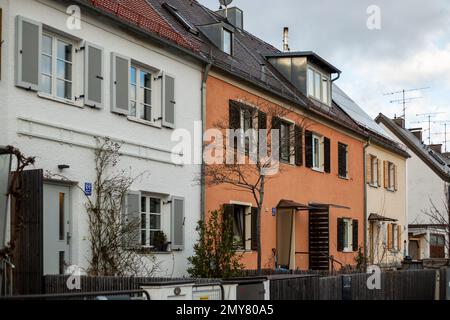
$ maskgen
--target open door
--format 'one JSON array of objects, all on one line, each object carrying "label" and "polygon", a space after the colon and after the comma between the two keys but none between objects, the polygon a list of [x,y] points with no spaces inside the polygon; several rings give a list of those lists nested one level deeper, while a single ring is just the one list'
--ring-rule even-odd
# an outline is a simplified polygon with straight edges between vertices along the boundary
[{"label": "open door", "polygon": [[277,263],[279,268],[290,269],[295,268],[295,263],[292,252],[295,251],[293,240],[295,239],[294,232],[295,220],[294,209],[278,209],[277,212],[276,224],[277,236]]}]

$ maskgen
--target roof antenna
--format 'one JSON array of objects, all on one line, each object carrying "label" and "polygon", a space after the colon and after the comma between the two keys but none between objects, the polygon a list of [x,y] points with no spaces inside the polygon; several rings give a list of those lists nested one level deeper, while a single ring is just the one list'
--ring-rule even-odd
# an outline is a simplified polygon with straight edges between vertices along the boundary
[{"label": "roof antenna", "polygon": [[283,36],[283,52],[290,52],[289,44],[288,41],[289,33],[289,29],[288,27],[284,27]]},{"label": "roof antenna", "polygon": [[223,6],[224,8],[225,6],[225,17],[228,18],[228,7],[232,2],[234,0],[219,0],[220,6],[221,4],[221,10]]}]

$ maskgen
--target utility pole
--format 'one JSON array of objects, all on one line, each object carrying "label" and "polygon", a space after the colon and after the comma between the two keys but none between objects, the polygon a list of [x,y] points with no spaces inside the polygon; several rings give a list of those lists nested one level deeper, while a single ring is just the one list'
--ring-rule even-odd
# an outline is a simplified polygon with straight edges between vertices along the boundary
[{"label": "utility pole", "polygon": [[406,115],[407,103],[408,103],[414,100],[421,99],[424,97],[407,97],[407,93],[426,90],[430,88],[431,87],[422,87],[424,88],[407,89],[403,89],[399,91],[398,91],[391,92],[383,94],[386,96],[391,95],[401,95],[401,99],[395,99],[390,101],[390,103],[394,103],[401,104],[402,106],[402,113],[403,111],[401,118],[402,118],[406,121]]}]

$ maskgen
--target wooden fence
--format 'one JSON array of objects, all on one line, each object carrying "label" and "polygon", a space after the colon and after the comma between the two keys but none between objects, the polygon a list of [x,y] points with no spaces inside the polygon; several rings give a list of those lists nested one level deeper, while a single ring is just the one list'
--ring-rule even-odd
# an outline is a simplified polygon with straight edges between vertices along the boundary
[{"label": "wooden fence", "polygon": [[[362,273],[356,274],[323,276],[319,274],[302,275],[301,273],[270,277],[270,300],[344,300],[342,283],[343,277],[349,277],[351,282],[350,288],[347,292],[351,300],[435,300],[436,270],[409,270],[405,271],[399,271],[385,272],[381,274],[381,288],[370,290],[367,285],[367,280],[370,275]],[[194,280],[199,283],[215,282],[219,279],[159,278],[117,277],[92,277],[83,276],[80,278],[81,290],[76,292],[87,292],[114,291],[139,289],[139,285],[145,283],[182,280]],[[45,276],[43,285],[47,294],[66,293],[74,293],[67,288],[68,276]],[[444,299],[447,282],[445,268],[439,271],[440,277],[440,299]]]}]

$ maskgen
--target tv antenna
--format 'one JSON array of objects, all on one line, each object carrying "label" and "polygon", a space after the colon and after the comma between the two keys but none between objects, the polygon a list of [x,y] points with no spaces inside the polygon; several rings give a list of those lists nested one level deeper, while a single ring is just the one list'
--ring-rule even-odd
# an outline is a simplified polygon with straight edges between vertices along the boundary
[{"label": "tv antenna", "polygon": [[432,133],[431,132],[431,128],[432,118],[440,114],[442,114],[445,112],[435,112],[433,113],[428,113],[416,114],[417,117],[424,117],[428,118],[425,120],[414,122],[415,123],[420,123],[420,124],[424,123],[428,123],[428,129],[424,131],[428,131],[428,145],[431,145],[431,137]]},{"label": "tv antenna", "polygon": [[443,121],[433,121],[434,124],[439,124],[444,126],[444,132],[434,133],[432,134],[435,135],[444,135],[444,139],[443,143],[444,143],[445,152],[447,152],[447,144],[449,141],[447,138],[449,131],[448,133],[448,128],[450,125],[450,120],[445,120]]},{"label": "tv antenna", "polygon": [[406,121],[406,113],[407,103],[418,99],[422,99],[424,97],[409,97],[408,98],[407,93],[426,90],[430,88],[431,87],[422,87],[424,88],[407,89],[403,89],[399,91],[390,92],[384,94],[385,96],[390,95],[401,95],[401,98],[399,99],[390,100],[390,103],[393,103],[402,104],[403,109],[403,113],[401,117],[402,118]]}]

